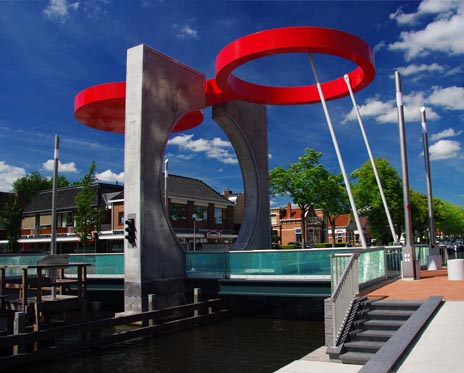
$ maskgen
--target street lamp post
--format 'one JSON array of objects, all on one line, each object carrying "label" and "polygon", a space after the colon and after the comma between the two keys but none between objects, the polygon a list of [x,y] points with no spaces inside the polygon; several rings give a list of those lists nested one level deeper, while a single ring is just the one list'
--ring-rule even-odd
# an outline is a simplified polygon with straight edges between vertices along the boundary
[{"label": "street lamp post", "polygon": [[194,229],[193,235],[194,233],[193,239],[194,237],[193,246],[193,251],[197,250],[196,249],[196,222],[198,218],[198,216],[195,212],[193,215],[192,213],[193,225],[193,231]]}]

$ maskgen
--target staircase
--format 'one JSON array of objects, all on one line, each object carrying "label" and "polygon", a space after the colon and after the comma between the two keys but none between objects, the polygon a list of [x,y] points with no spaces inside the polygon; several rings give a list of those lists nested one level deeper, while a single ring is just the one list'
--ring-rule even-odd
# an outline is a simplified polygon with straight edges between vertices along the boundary
[{"label": "staircase", "polygon": [[348,337],[344,344],[343,352],[337,358],[347,364],[358,364],[362,365],[366,363],[421,305],[422,301],[375,300],[366,299],[361,301],[356,313],[351,331],[349,332]]}]

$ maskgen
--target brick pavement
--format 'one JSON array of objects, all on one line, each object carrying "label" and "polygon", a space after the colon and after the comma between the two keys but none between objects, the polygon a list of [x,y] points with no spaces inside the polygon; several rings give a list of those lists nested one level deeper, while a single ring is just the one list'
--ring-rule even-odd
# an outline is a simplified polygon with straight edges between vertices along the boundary
[{"label": "brick pavement", "polygon": [[367,293],[368,298],[385,298],[399,300],[424,300],[431,296],[442,296],[444,301],[459,300],[464,300],[464,280],[448,280],[447,269],[445,268],[441,270],[430,271],[426,270],[421,272],[419,280],[403,280],[399,279]]}]

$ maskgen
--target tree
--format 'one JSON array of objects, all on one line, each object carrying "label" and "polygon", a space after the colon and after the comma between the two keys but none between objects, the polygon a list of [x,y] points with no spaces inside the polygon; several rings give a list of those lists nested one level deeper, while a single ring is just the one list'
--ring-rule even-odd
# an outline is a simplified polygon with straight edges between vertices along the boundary
[{"label": "tree", "polygon": [[293,203],[299,207],[301,212],[301,224],[302,238],[303,244],[306,240],[306,222],[304,218],[312,205],[316,205],[320,204],[324,195],[324,188],[330,174],[318,161],[323,154],[307,147],[303,156],[299,157],[298,162],[290,165],[287,170],[279,166],[270,171],[270,194],[274,196],[278,195],[283,196],[291,196]]},{"label": "tree", "polygon": [[[43,190],[52,189],[53,179],[42,176],[39,172],[36,171],[32,173],[17,179],[13,184],[14,195],[10,197],[9,201],[5,204],[0,212],[0,219],[6,230],[8,242],[8,252],[15,252],[19,250],[19,245],[17,241],[20,236],[23,209]],[[58,179],[58,187],[68,186],[69,182],[65,177],[61,176]]]},{"label": "tree", "polygon": [[[397,242],[397,237],[391,237],[388,220],[372,166],[370,161],[367,161],[359,168],[352,173],[351,177],[354,182],[352,188],[354,197],[358,208],[362,213],[368,217],[371,228],[372,235],[379,244],[385,244],[392,241]],[[388,161],[382,158],[376,158],[375,163],[382,185],[394,226],[396,232],[401,232],[404,225],[403,196],[402,181],[398,172],[390,165]]]},{"label": "tree", "polygon": [[331,228],[332,240],[332,245],[334,248],[336,242],[335,237],[336,219],[341,214],[348,213],[350,210],[350,206],[348,196],[343,181],[343,175],[337,175],[329,174],[328,177],[323,186],[321,200],[317,203],[317,207],[320,207],[323,211],[328,220],[328,224]]},{"label": "tree", "polygon": [[462,235],[464,232],[464,208],[461,206],[454,205],[447,201],[438,201],[434,199],[434,205],[435,215],[438,217],[435,222],[438,230],[442,232],[446,236],[453,236]]},{"label": "tree", "polygon": [[[53,183],[53,179],[42,176],[39,172],[36,171],[23,177],[17,179],[13,184],[13,188],[14,192],[18,195],[19,202],[23,208],[35,198],[41,191],[46,190],[52,189]],[[58,179],[57,187],[65,187],[70,185],[69,181],[63,176],[59,176]]]},{"label": "tree", "polygon": [[425,233],[428,232],[429,225],[428,204],[427,196],[424,194],[410,189],[410,202],[411,206],[412,226],[416,235],[422,242],[422,238],[425,237],[426,242],[429,242],[429,235]]},{"label": "tree", "polygon": [[80,181],[81,189],[75,198],[75,204],[77,209],[76,224],[77,234],[85,249],[93,238],[91,234],[95,231],[99,231],[104,212],[98,205],[97,200],[98,186],[96,183],[97,180],[95,176],[95,161],[92,161],[88,173],[86,173]]},{"label": "tree", "polygon": [[0,220],[6,232],[6,236],[8,241],[7,248],[7,253],[13,253],[19,251],[20,247],[18,241],[20,237],[22,217],[22,210],[21,206],[18,201],[17,195],[10,195],[9,200],[5,204],[3,208],[0,213]]}]

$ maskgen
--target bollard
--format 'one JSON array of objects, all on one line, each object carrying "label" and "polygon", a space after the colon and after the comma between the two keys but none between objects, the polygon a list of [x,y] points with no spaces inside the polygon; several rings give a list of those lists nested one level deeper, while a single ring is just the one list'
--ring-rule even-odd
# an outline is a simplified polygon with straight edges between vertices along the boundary
[{"label": "bollard", "polygon": [[[199,303],[201,294],[201,289],[199,288],[194,288],[194,304],[195,304]],[[199,314],[198,309],[195,309],[194,313],[194,317],[197,317]]]},{"label": "bollard", "polygon": [[[156,309],[156,294],[148,294],[148,310],[151,311],[155,311]],[[155,319],[153,318],[152,317],[149,321],[149,326],[154,326],[155,324]]]},{"label": "bollard", "polygon": [[[26,330],[26,313],[22,312],[15,312],[14,323],[14,334],[17,335],[25,332]],[[25,352],[26,350],[25,345],[14,345],[13,348],[13,355],[17,355]]]}]

